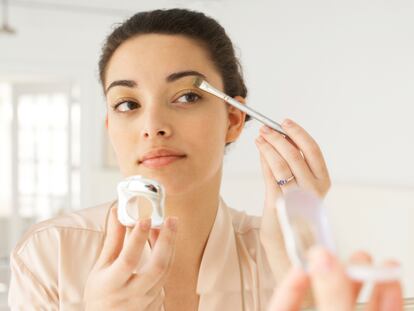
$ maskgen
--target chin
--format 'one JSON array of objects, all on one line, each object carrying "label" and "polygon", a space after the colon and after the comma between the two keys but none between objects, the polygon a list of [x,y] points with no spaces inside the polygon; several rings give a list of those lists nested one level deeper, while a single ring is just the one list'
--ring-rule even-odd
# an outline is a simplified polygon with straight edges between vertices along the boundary
[{"label": "chin", "polygon": [[196,187],[196,182],[193,180],[188,181],[191,177],[187,175],[181,174],[179,178],[178,178],[177,174],[171,174],[167,175],[159,174],[155,174],[146,178],[151,178],[155,180],[161,184],[164,188],[166,195],[173,196],[178,195],[182,195],[191,191]]}]

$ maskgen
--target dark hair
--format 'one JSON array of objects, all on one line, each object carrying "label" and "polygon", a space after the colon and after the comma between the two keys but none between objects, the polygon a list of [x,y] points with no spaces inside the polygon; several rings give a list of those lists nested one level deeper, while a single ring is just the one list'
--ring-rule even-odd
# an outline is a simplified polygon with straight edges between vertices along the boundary
[{"label": "dark hair", "polygon": [[[207,51],[216,68],[223,78],[224,92],[232,97],[239,95],[245,98],[247,97],[247,89],[244,82],[241,65],[235,54],[234,48],[232,43],[222,26],[215,20],[207,16],[203,13],[179,8],[165,10],[156,10],[137,13],[116,27],[111,34],[107,37],[102,49],[102,53],[99,62],[99,72],[102,85],[104,88],[105,82],[106,67],[109,61],[116,49],[124,42],[129,39],[141,34],[150,34],[155,33],[159,34],[182,35],[194,40],[201,44]],[[246,122],[251,118],[246,114]]]}]

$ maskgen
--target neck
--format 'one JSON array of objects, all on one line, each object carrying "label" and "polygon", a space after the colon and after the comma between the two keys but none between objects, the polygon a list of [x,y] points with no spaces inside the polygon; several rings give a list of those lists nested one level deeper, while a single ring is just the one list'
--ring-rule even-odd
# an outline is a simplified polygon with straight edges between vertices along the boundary
[{"label": "neck", "polygon": [[199,266],[204,250],[206,244],[213,225],[219,204],[220,197],[220,193],[221,170],[219,170],[216,175],[201,186],[187,193],[180,195],[166,196],[165,203],[165,212],[166,216],[173,216],[178,217],[178,229],[176,243],[175,262],[186,262],[190,265],[194,265]]}]

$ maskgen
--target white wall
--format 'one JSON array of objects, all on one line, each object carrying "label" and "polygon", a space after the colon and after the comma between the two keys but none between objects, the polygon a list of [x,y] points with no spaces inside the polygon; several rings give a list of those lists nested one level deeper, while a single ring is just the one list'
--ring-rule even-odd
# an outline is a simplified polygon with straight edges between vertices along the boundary
[{"label": "white wall", "polygon": [[[318,141],[325,154],[334,184],[328,203],[332,210],[332,218],[341,252],[345,257],[354,248],[364,247],[381,257],[395,255],[407,267],[406,281],[407,295],[414,296],[413,246],[414,234],[411,224],[414,218],[414,166],[411,161],[414,157],[414,124],[411,120],[414,113],[414,2],[401,0],[387,2],[371,1],[290,1],[254,2],[228,0],[224,1],[181,3],[186,6],[201,9],[219,20],[232,38],[241,57],[250,94],[247,103],[277,120],[289,117],[301,123]],[[104,104],[97,80],[97,62],[100,46],[112,23],[122,20],[122,15],[107,16],[33,9],[11,6],[11,24],[19,31],[16,37],[0,37],[0,78],[35,76],[77,81],[82,89],[82,204],[88,206],[114,198],[116,182],[121,178],[117,172],[102,167],[102,129],[104,114]],[[258,156],[253,141],[257,134],[258,125],[252,123],[247,127],[240,140],[226,156],[223,195],[231,206],[259,215],[262,207],[263,187]],[[92,1],[87,4],[121,8],[133,12],[144,9],[174,6],[176,2],[152,2],[143,8],[139,2],[125,0],[115,4],[108,1]]]}]

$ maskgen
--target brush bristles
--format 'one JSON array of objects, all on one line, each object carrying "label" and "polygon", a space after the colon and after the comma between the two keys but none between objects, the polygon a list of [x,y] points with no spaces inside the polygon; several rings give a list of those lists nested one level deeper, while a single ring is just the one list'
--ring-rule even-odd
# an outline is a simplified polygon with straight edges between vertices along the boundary
[{"label": "brush bristles", "polygon": [[203,82],[204,80],[200,77],[196,77],[198,78],[195,78],[193,85],[199,88]]}]

